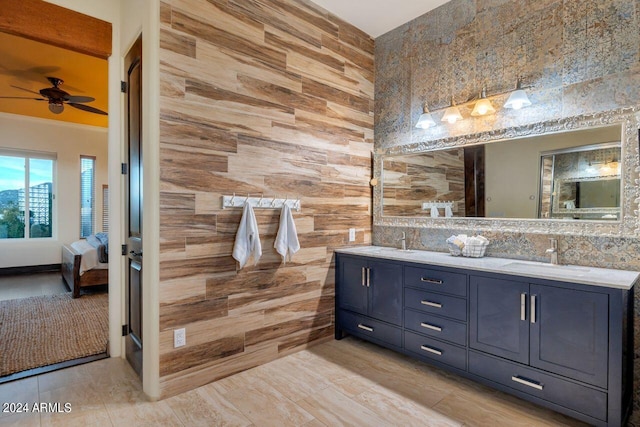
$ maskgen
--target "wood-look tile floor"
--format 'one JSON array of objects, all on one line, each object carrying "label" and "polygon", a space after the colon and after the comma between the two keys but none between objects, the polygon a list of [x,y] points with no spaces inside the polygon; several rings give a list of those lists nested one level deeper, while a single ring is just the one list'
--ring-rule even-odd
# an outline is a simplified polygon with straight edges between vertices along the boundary
[{"label": "wood-look tile floor", "polygon": [[140,383],[124,360],[113,358],[0,385],[0,404],[7,402],[50,403],[71,404],[71,411],[67,413],[38,413],[16,414],[0,412],[1,426],[252,426],[421,426],[579,426],[579,422],[418,362],[368,343],[349,337],[339,341],[329,341],[262,366],[243,372],[171,398],[155,402],[148,402],[142,393]]}]

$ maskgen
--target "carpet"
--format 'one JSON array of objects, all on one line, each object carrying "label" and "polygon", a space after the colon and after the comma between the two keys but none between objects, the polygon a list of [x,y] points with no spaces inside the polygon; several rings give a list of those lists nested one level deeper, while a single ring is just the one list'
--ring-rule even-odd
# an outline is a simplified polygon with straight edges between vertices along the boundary
[{"label": "carpet", "polygon": [[0,301],[0,377],[30,369],[106,352],[108,341],[108,297],[106,293],[85,295],[74,300],[70,293],[30,297],[28,298]]}]

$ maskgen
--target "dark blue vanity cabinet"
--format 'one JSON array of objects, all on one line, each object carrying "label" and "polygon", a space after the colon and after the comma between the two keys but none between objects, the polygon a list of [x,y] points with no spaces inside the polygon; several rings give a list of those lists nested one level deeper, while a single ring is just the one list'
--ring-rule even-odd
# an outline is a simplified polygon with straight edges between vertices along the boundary
[{"label": "dark blue vanity cabinet", "polygon": [[336,289],[336,302],[338,309],[336,310],[337,324],[341,325],[340,329],[336,328],[336,337],[340,339],[342,329],[349,333],[378,343],[396,348],[401,347],[402,299],[403,267],[401,263],[356,257],[341,256],[337,264],[337,280],[340,284]]},{"label": "dark blue vanity cabinet", "polygon": [[633,356],[633,290],[522,277],[515,275],[380,259],[338,253],[336,264],[336,338],[340,339],[346,333],[355,335],[589,423],[593,425],[621,426],[630,414],[632,398]]}]

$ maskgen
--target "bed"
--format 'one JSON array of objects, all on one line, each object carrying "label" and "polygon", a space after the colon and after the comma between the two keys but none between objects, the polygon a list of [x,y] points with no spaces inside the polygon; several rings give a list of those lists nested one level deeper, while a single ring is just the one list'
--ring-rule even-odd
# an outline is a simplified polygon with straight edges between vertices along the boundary
[{"label": "bed", "polygon": [[80,297],[81,288],[108,284],[108,244],[106,244],[108,238],[105,233],[100,233],[90,236],[86,239],[77,241],[70,244],[64,244],[62,248],[62,258],[61,269],[63,278],[72,292],[73,299]]}]

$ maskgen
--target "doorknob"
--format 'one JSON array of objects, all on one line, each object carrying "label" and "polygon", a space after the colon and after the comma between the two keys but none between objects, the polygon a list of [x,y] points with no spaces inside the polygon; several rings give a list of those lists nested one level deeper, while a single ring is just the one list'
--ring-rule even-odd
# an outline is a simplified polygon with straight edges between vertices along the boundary
[{"label": "doorknob", "polygon": [[129,252],[130,255],[135,256],[139,256],[141,257],[143,253],[142,254],[142,250],[141,252],[136,252],[132,250],[132,251]]}]

